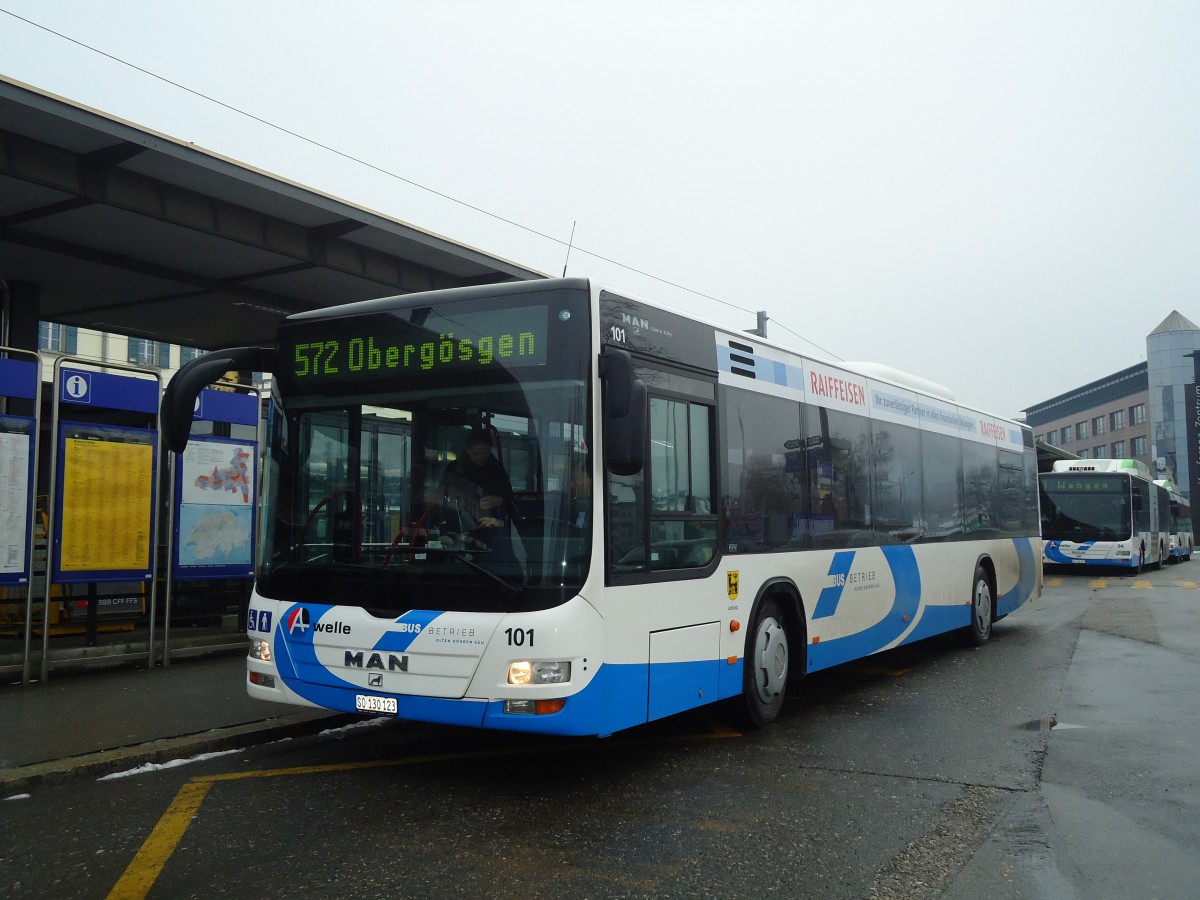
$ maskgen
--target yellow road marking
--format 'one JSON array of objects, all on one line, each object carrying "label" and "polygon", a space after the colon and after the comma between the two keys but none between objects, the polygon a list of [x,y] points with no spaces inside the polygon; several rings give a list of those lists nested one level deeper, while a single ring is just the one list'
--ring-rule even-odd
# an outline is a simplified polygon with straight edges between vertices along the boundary
[{"label": "yellow road marking", "polygon": [[1178,587],[1190,590],[1197,590],[1200,586],[1196,582],[1190,581],[1180,581],[1176,583]]},{"label": "yellow road marking", "polygon": [[[539,753],[561,753],[564,749],[596,747],[594,742],[569,745],[556,744],[543,750],[529,747],[505,748],[483,751],[423,755],[399,759],[285,768],[281,769],[228,773],[194,778],[181,788],[121,877],[106,897],[110,900],[144,900],[179,843],[191,822],[198,814],[200,805],[214,784],[249,779],[331,773],[469,759],[498,758]],[[650,738],[619,741],[620,746],[631,746],[740,737],[742,733],[711,721],[712,730],[706,733],[683,735],[667,738]]]},{"label": "yellow road marking", "polygon": [[133,860],[108,895],[109,900],[132,900],[145,897],[151,888],[178,844],[187,828],[198,812],[201,803],[211,788],[213,782],[198,780],[184,785],[145,841]]},{"label": "yellow road marking", "polygon": [[1153,590],[1153,585],[1148,580],[1134,580],[1131,584],[1131,588],[1137,590]]},{"label": "yellow road marking", "polygon": [[1063,585],[1063,579],[1060,577],[1052,577],[1044,579],[1044,586],[1048,586],[1055,587]]},{"label": "yellow road marking", "polygon": [[1092,580],[1090,583],[1090,587],[1095,590],[1101,590],[1106,588],[1108,584],[1107,578],[1098,578]]}]

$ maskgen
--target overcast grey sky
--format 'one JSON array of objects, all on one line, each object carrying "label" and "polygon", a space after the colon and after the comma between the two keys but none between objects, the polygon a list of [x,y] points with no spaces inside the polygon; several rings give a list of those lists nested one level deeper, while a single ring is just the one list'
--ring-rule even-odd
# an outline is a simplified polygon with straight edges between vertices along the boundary
[{"label": "overcast grey sky", "polygon": [[[218,0],[189,4],[144,0],[0,0],[0,7],[79,43],[0,12],[3,74],[539,270],[561,275],[573,222],[577,222],[569,270],[736,327],[753,328],[755,309],[769,312],[771,337],[825,357],[886,363],[947,385],[962,401],[1007,415],[1144,359],[1145,336],[1174,309],[1200,322],[1200,2],[1072,2],[702,2],[550,2]],[[399,176],[383,174],[137,71],[80,43]]]}]

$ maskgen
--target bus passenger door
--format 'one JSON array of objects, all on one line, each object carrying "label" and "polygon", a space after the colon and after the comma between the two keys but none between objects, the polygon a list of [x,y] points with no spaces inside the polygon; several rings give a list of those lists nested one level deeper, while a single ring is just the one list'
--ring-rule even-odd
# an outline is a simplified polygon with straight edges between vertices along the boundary
[{"label": "bus passenger door", "polygon": [[[716,563],[718,521],[713,502],[715,474],[713,459],[715,384],[689,376],[652,369],[638,369],[638,375],[650,389],[647,465],[634,475],[607,474],[608,551],[609,584],[696,577]],[[685,624],[682,616],[670,619],[671,624]]]},{"label": "bus passenger door", "polygon": [[[621,619],[634,629],[645,627],[648,668],[647,715],[652,720],[717,700],[721,665],[721,611],[728,602],[725,580],[713,578],[717,563],[718,521],[713,502],[715,490],[715,384],[683,373],[649,368],[637,371],[650,392],[644,468],[634,475],[607,475],[608,555],[607,580]],[[675,582],[709,580],[685,586]]]}]

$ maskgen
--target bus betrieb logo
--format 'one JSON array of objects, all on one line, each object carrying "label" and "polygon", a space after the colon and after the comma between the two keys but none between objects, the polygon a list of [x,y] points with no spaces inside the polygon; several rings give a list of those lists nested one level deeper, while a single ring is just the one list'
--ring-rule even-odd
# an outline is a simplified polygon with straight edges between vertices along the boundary
[{"label": "bus betrieb logo", "polygon": [[289,614],[287,618],[287,625],[289,633],[294,633],[298,630],[302,633],[306,633],[310,625],[310,618],[308,610],[304,607],[298,607]]}]

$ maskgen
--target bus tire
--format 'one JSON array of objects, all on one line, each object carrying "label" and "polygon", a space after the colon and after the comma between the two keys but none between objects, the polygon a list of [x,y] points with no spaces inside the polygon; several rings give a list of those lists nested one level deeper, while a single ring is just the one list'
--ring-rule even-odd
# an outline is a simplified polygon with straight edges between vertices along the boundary
[{"label": "bus tire", "polygon": [[971,608],[971,623],[964,631],[964,636],[970,645],[980,647],[987,643],[991,636],[994,617],[994,594],[990,578],[984,566],[980,563],[975,570],[972,581]]},{"label": "bus tire", "polygon": [[765,727],[777,718],[783,706],[789,674],[790,652],[783,610],[778,599],[769,595],[762,598],[755,611],[747,634],[743,675],[743,719],[754,728]]}]

